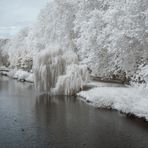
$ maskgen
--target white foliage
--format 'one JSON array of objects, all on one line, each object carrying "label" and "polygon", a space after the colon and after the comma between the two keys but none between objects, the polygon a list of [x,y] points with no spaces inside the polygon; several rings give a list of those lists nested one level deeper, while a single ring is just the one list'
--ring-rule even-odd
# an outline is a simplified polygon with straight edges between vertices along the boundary
[{"label": "white foliage", "polygon": [[[140,86],[143,86],[148,87],[148,65],[140,65],[136,74],[134,75],[133,80],[133,81],[140,82],[141,82]],[[138,83],[137,85],[139,85]]]},{"label": "white foliage", "polygon": [[31,44],[28,38],[30,32],[30,28],[26,28],[22,30],[15,36],[15,37],[11,39],[9,43],[7,45],[5,50],[6,50],[9,56],[10,67],[17,68],[15,67],[20,68],[24,68],[24,70],[30,70],[31,64],[32,63],[28,61],[32,61],[32,52],[30,48],[30,44]]},{"label": "white foliage", "polygon": [[79,66],[78,63],[78,59],[75,53],[71,51],[64,52],[58,48],[51,48],[48,50],[43,51],[36,56],[34,60],[35,64],[34,63],[35,85],[36,89],[41,92],[50,92],[50,94],[59,95],[73,95],[81,89],[84,82],[88,82],[89,78],[88,70],[86,66]]},{"label": "white foliage", "polygon": [[8,74],[8,76],[14,78],[14,79],[18,79],[20,81],[34,82],[34,78],[33,73],[31,73],[24,71],[20,69],[21,70],[14,69],[12,70],[10,70]]},{"label": "white foliage", "polygon": [[[93,74],[104,77],[110,77],[114,75],[123,75],[127,77],[131,77],[137,72],[139,65],[143,64],[148,65],[148,0],[51,0],[41,12],[35,25],[27,28],[23,30],[7,44],[6,50],[9,56],[10,66],[14,68],[22,69],[28,71],[32,70],[32,59],[35,75],[35,83],[38,90],[47,91],[55,87],[57,81],[61,81],[65,83],[64,77],[59,80],[58,77],[65,74],[68,65],[75,64],[86,64],[91,69]],[[75,53],[68,54],[68,50]],[[56,48],[52,45],[58,46]]]},{"label": "white foliage", "polygon": [[0,66],[9,66],[8,57],[8,55],[6,51],[5,50],[6,46],[9,42],[9,39],[0,39]]},{"label": "white foliage", "polygon": [[89,75],[88,71],[87,66],[83,65],[79,65],[73,64],[67,67],[65,75],[59,76],[55,87],[56,88],[52,89],[52,93],[54,94],[69,95],[74,95],[78,92],[83,89],[83,85],[86,83],[88,83],[89,79]]},{"label": "white foliage", "polygon": [[77,37],[75,40],[81,60],[85,63],[89,64],[97,75],[105,75],[110,73],[110,71],[113,73],[118,73],[118,71],[122,71],[126,72],[127,76],[133,74],[136,70],[138,64],[141,64],[141,59],[143,59],[148,52],[147,48],[148,42],[148,38],[146,28],[148,28],[147,22],[148,18],[148,0],[141,1],[143,0],[130,1],[132,0],[121,1],[113,0],[89,0],[87,1],[81,1],[79,4],[79,11],[77,11],[75,22],[75,32],[77,33]]}]

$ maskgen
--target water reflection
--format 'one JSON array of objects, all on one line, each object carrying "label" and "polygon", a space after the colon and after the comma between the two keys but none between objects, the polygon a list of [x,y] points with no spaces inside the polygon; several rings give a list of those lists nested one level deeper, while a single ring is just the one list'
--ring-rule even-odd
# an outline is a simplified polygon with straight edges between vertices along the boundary
[{"label": "water reflection", "polygon": [[89,110],[90,107],[86,105],[86,106],[80,101],[79,101],[74,97],[65,97],[61,96],[51,97],[47,95],[42,95],[37,98],[37,99],[35,107],[36,109],[36,123],[41,124],[38,126],[42,127],[46,127],[46,130],[51,134],[53,139],[56,139],[54,144],[58,146],[61,145],[64,147],[71,147],[69,146],[75,147],[79,147],[87,144],[89,147],[93,144],[96,148],[97,139],[95,142],[96,137],[93,138],[89,140],[89,144],[87,140],[89,139],[90,135],[95,136],[97,135],[94,133],[96,129],[97,128],[88,126],[92,124],[93,116],[90,115],[95,111],[93,110]]},{"label": "water reflection", "polygon": [[[76,116],[78,113],[79,117],[84,109],[83,103],[82,103],[79,101],[74,97],[55,96],[52,96],[52,97],[48,95],[42,95],[37,97],[35,106],[36,114],[38,121],[41,121],[47,125],[45,126],[50,126],[50,124],[54,124],[56,123],[60,125],[58,126],[63,126],[68,128],[69,125],[70,127],[69,122],[71,120],[78,120],[78,118]],[[81,107],[82,105],[82,110],[81,111]]]},{"label": "water reflection", "polygon": [[0,143],[0,147],[14,148],[21,148],[19,147],[30,148],[34,147],[37,148],[44,148],[48,147],[53,148],[53,147],[60,148],[77,148],[81,147],[90,148],[96,148],[100,147],[103,148],[117,147],[122,148],[138,148],[140,147],[147,148],[148,142],[147,138],[148,136],[148,124],[135,119],[130,120],[123,116],[115,112],[104,110],[99,110],[92,107],[82,102],[75,97],[68,97],[58,96],[52,97],[48,95],[36,95],[33,88],[32,84],[25,83],[21,83],[4,77],[0,77]]}]

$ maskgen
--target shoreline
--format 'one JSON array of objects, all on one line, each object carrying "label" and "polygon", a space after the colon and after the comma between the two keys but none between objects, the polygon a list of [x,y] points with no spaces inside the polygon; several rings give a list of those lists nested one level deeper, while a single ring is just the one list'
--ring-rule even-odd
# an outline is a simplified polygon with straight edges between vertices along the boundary
[{"label": "shoreline", "polygon": [[122,115],[123,115],[128,118],[131,119],[137,119],[142,121],[143,122],[148,123],[148,119],[147,121],[145,117],[141,117],[134,115],[136,114],[130,113],[126,113],[116,109],[104,107],[97,107],[97,106],[93,104],[93,102],[88,101],[84,98],[80,96],[77,96],[79,100],[80,100],[85,103],[97,109],[98,110],[99,110],[114,111],[121,114]]},{"label": "shoreline", "polygon": [[148,122],[148,109],[147,111],[148,105],[148,94],[146,89],[134,88],[123,88],[115,87],[117,88],[111,87],[97,87],[87,91],[82,91],[77,94],[78,98],[79,96],[81,100],[95,107],[96,108],[102,109],[115,110],[119,112],[127,115],[127,116],[141,119],[147,122]]},{"label": "shoreline", "polygon": [[[114,110],[123,114],[127,116],[128,117],[133,118],[137,118],[144,121],[144,122],[148,122],[148,115],[145,116],[141,114],[140,116],[139,113],[135,113],[127,110],[120,109],[114,106],[114,102],[111,102],[111,104],[105,105],[105,103],[109,101],[109,100],[105,99],[104,104],[102,102],[102,106],[100,103],[98,106],[99,100],[100,99],[93,100],[90,96],[94,94],[92,93],[88,98],[87,93],[88,93],[94,89],[100,89],[107,88],[106,86],[101,86],[92,88],[91,89],[86,91],[84,90],[77,93],[76,96],[80,98],[80,100],[81,100],[90,105],[96,108],[101,109]],[[21,70],[21,72],[18,70],[17,72],[15,69],[14,75],[10,74],[12,70],[8,70],[8,69],[6,70],[0,70],[0,75],[4,76],[17,80],[21,82],[34,83],[32,78],[34,74],[26,72]],[[118,89],[122,87],[108,87],[109,88],[111,88]],[[97,95],[99,96],[94,96],[98,98],[102,96]],[[16,77],[16,73],[19,71],[19,73]],[[129,102],[128,101],[129,105],[130,100],[128,100]],[[30,80],[27,78],[30,77]],[[129,89],[131,88],[127,88],[125,89]],[[137,90],[139,90],[138,87]],[[86,96],[85,94],[86,92]]]},{"label": "shoreline", "polygon": [[10,78],[17,80],[21,82],[35,83],[33,81],[33,73],[27,72],[20,69],[10,69],[3,67],[5,68],[0,68],[0,75],[9,77]]}]

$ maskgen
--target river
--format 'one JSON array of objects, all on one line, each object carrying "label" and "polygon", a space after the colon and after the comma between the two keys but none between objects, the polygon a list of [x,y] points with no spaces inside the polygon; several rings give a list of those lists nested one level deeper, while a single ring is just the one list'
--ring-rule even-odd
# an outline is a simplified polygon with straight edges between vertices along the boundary
[{"label": "river", "polygon": [[0,76],[0,148],[148,148],[148,124],[138,119],[131,119],[126,117],[126,116],[114,111],[103,110],[97,109],[83,102],[79,99],[75,97],[64,97],[60,96],[54,97],[50,97],[46,95],[36,95],[32,84],[24,83],[4,77]]}]

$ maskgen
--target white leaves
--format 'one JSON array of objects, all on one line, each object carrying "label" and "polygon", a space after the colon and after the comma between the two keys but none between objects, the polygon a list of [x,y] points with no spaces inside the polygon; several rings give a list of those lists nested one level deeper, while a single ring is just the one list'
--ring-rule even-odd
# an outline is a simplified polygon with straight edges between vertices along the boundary
[{"label": "white leaves", "polygon": [[[137,67],[143,62],[148,65],[148,58],[147,60],[148,52],[148,0],[137,0],[133,1],[129,0],[124,1],[118,0],[53,0],[41,11],[37,22],[34,26],[23,30],[7,44],[6,50],[9,55],[9,60],[12,67],[16,67],[24,69],[31,69],[31,60],[34,59],[33,65],[36,75],[42,80],[45,76],[52,83],[42,88],[48,90],[57,80],[60,75],[68,72],[66,70],[68,65],[82,63],[87,64],[94,74],[101,76],[111,76],[115,74],[119,75],[125,72],[127,77],[132,75],[137,71]],[[60,80],[64,83],[67,75]],[[42,81],[41,86],[46,82]],[[41,85],[37,83],[38,86]]]},{"label": "white leaves", "polygon": [[77,93],[83,85],[83,83],[88,81],[89,79],[89,75],[88,71],[87,66],[78,65],[78,59],[76,55],[71,51],[64,52],[59,49],[54,50],[52,49],[48,50],[46,50],[41,52],[41,54],[39,53],[35,60],[35,65],[34,69],[35,75],[35,86],[38,91],[43,92],[50,92],[50,94],[59,95],[73,95]]}]

